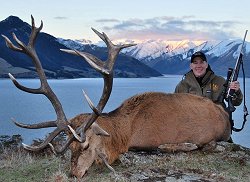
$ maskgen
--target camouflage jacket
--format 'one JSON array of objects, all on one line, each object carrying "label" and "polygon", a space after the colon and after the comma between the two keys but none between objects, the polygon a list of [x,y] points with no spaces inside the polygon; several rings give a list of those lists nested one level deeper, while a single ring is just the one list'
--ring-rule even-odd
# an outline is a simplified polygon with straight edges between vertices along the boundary
[{"label": "camouflage jacket", "polygon": [[[209,98],[210,99],[214,102],[223,105],[225,108],[225,104],[221,98],[222,93],[224,88],[223,84],[224,85],[226,81],[223,77],[215,75],[212,71],[207,71],[201,82],[201,84],[199,84],[192,71],[189,71],[179,83],[176,87],[175,92],[176,93],[189,93]],[[239,90],[234,94],[233,101],[233,105],[237,106],[241,104],[243,97],[241,90]]]}]

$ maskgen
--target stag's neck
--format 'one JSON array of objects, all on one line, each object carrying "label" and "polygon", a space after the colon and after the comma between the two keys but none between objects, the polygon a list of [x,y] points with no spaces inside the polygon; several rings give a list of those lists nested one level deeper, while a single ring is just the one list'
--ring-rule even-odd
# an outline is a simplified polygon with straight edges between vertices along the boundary
[{"label": "stag's neck", "polygon": [[97,123],[105,130],[110,134],[110,137],[104,138],[103,141],[105,143],[106,151],[110,164],[111,163],[118,158],[121,153],[123,153],[127,152],[130,147],[131,138],[134,130],[133,124],[135,124],[134,120],[135,121],[136,121],[135,117],[140,110],[141,108],[141,102],[144,102],[145,97],[147,97],[152,93],[144,93],[146,94],[142,94],[134,96],[126,100],[122,103],[120,107],[109,113],[104,113],[98,118]]},{"label": "stag's neck", "polygon": [[101,128],[102,128],[110,134],[110,137],[103,137],[103,141],[102,141],[105,147],[106,153],[107,156],[110,164],[116,160],[119,156],[119,155],[128,151],[130,138],[131,134],[131,126],[129,116],[125,116],[121,117],[121,115],[117,113],[117,114],[111,113],[113,114],[103,114],[103,115],[99,117],[97,122]]}]

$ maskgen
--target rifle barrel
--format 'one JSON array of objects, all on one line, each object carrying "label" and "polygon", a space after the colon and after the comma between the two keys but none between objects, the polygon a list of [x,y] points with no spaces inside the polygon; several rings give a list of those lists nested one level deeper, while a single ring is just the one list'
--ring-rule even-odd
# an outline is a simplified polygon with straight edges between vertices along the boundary
[{"label": "rifle barrel", "polygon": [[244,45],[248,30],[246,30],[245,33],[242,44],[241,45],[240,53],[238,57],[234,68],[231,75],[229,80],[228,81],[228,88],[226,96],[226,98],[228,98],[234,94],[234,90],[230,89],[229,86],[233,81],[237,81],[239,72],[240,66],[242,63],[243,51]]}]

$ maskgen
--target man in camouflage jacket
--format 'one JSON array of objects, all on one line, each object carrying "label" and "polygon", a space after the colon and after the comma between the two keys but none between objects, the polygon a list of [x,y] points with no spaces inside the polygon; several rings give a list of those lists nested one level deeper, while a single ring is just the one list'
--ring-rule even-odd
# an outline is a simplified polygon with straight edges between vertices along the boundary
[{"label": "man in camouflage jacket", "polygon": [[[184,77],[176,87],[175,92],[176,93],[189,93],[209,98],[210,99],[215,103],[220,104],[225,108],[225,104],[221,98],[221,95],[224,89],[224,85],[226,81],[223,77],[215,75],[213,71],[211,69],[207,62],[206,56],[202,52],[198,51],[198,52],[194,53],[191,58],[191,62],[190,66],[191,70],[187,73],[186,73]],[[236,81],[231,83],[230,88],[235,90],[235,93],[232,99],[233,106],[237,106],[241,104],[243,96],[242,95],[242,91],[241,93],[239,82]]]}]

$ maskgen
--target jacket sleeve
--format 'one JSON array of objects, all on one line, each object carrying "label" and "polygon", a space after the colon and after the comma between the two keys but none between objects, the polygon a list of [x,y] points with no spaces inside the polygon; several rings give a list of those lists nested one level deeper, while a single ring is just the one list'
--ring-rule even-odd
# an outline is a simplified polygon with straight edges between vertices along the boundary
[{"label": "jacket sleeve", "polygon": [[188,93],[188,86],[183,80],[179,82],[175,89],[175,93]]}]

